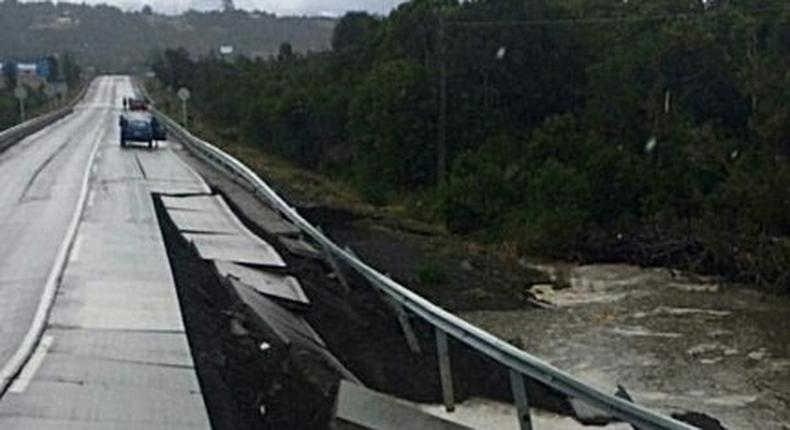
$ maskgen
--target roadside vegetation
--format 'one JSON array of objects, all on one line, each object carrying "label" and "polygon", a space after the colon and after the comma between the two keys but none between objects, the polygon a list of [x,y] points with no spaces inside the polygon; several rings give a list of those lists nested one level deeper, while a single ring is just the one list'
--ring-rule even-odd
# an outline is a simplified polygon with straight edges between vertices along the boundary
[{"label": "roadside vegetation", "polygon": [[14,95],[14,90],[19,86],[24,86],[28,94],[25,104],[28,119],[53,109],[56,105],[55,100],[47,95],[45,91],[46,85],[53,83],[62,82],[66,84],[69,91],[60,102],[64,102],[79,92],[79,88],[83,83],[81,76],[81,68],[74,56],[68,53],[60,56],[51,56],[47,57],[51,74],[47,83],[43,83],[35,90],[19,82],[16,64],[5,59],[0,75],[0,132],[21,122],[19,102]]},{"label": "roadside vegetation", "polygon": [[780,0],[702,1],[663,0],[646,2],[548,0],[492,0],[460,3],[452,0],[411,0],[385,18],[350,12],[336,25],[331,52],[300,55],[284,43],[276,60],[193,58],[183,49],[169,49],[153,57],[150,65],[164,89],[191,88],[197,116],[226,142],[235,142],[247,149],[276,155],[296,165],[347,185],[372,205],[406,205],[411,214],[477,240],[508,245],[522,253],[591,261],[626,261],[641,264],[677,266],[759,284],[773,291],[790,291],[790,166],[787,161],[790,125],[790,10]]}]

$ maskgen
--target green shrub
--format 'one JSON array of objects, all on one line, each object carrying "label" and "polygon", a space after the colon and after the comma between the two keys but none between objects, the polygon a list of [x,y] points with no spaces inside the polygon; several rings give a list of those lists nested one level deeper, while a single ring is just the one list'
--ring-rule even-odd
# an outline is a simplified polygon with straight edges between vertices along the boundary
[{"label": "green shrub", "polygon": [[560,257],[564,257],[572,250],[575,243],[584,232],[593,212],[593,200],[589,180],[584,173],[553,160],[549,160],[541,167],[530,175],[525,186],[520,204],[508,211],[506,225],[507,237],[515,240],[522,250]]},{"label": "green shrub", "polygon": [[425,285],[438,285],[445,284],[449,279],[448,275],[443,267],[433,262],[425,262],[417,268],[417,275],[419,282]]}]

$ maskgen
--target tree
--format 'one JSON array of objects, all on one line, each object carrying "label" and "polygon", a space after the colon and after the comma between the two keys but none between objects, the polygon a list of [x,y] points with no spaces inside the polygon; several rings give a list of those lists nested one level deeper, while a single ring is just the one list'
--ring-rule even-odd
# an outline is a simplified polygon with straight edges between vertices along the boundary
[{"label": "tree", "polygon": [[9,61],[3,64],[3,78],[5,79],[6,87],[12,90],[16,88],[17,84],[17,70],[16,63]]},{"label": "tree", "polygon": [[349,12],[340,20],[335,28],[332,38],[332,46],[334,50],[338,52],[351,49],[358,49],[366,43],[370,43],[379,26],[379,21],[366,12]]},{"label": "tree", "polygon": [[417,60],[428,66],[435,62],[438,51],[438,39],[439,17],[440,11],[448,10],[458,5],[457,0],[414,0],[401,4],[388,18],[382,46],[382,54],[390,57],[395,56],[403,56]]},{"label": "tree", "polygon": [[412,60],[395,60],[377,65],[368,78],[356,91],[350,109],[349,135],[356,148],[355,152],[362,181],[379,184],[383,187],[398,190],[430,184],[435,176],[435,148],[432,144],[435,130],[434,120],[435,116],[434,104],[431,96],[431,83],[426,77],[426,69],[419,63]]},{"label": "tree", "polygon": [[144,5],[141,10],[141,13],[146,16],[150,16],[153,15],[153,10],[151,6],[149,5]]},{"label": "tree", "polygon": [[81,80],[81,76],[82,72],[78,62],[72,53],[67,53],[62,56],[62,64],[63,76],[66,83],[70,88],[74,88],[78,85]]},{"label": "tree", "polygon": [[285,61],[291,59],[294,55],[292,46],[290,42],[283,42],[279,48],[278,57],[277,57],[279,61]]},{"label": "tree", "polygon": [[167,49],[163,53],[155,52],[150,55],[149,61],[151,69],[163,83],[171,89],[176,90],[182,87],[193,87],[194,62],[191,59],[187,50],[182,47],[177,49]]},{"label": "tree", "polygon": [[49,82],[57,82],[61,81],[60,64],[57,56],[47,56],[46,59],[49,70],[49,79],[48,77]]}]

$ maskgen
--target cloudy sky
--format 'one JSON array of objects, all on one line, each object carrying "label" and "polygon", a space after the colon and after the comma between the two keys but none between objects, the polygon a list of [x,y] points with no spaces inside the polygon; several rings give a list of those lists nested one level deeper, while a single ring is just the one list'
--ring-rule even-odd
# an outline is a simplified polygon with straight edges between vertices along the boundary
[{"label": "cloudy sky", "polygon": [[[283,15],[340,15],[350,10],[365,10],[385,14],[404,0],[233,0],[237,8],[256,9]],[[221,0],[84,0],[88,4],[107,3],[127,9],[138,10],[144,5],[149,4],[156,10],[163,13],[177,13],[190,9],[204,10],[220,8]]]}]

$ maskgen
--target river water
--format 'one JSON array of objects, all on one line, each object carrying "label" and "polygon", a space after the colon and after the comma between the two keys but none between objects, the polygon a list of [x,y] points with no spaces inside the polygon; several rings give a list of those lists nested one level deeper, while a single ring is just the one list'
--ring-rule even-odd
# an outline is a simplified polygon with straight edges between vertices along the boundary
[{"label": "river water", "polygon": [[[520,311],[478,311],[462,313],[461,317],[505,339],[518,339],[525,350],[608,392],[614,392],[618,383],[626,387],[636,402],[663,412],[688,411],[703,412],[719,420],[727,429],[790,429],[790,299],[762,294],[752,289],[719,284],[711,279],[701,279],[665,269],[647,269],[623,265],[592,265],[588,266],[544,265],[537,268],[552,274],[565,289],[539,288],[542,299],[551,306],[547,309]],[[462,421],[476,420],[491,424],[482,427],[494,429],[516,428],[511,407],[474,398],[460,407],[454,419]],[[579,428],[566,419],[543,414],[536,417],[538,428]],[[432,412],[442,413],[437,406]]]}]

